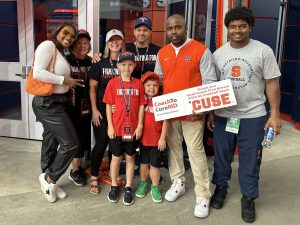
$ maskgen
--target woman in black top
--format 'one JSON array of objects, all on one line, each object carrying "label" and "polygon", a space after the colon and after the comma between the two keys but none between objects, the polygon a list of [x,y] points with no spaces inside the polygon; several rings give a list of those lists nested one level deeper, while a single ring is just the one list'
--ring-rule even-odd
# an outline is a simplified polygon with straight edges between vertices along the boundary
[{"label": "woman in black top", "polygon": [[77,87],[74,89],[70,89],[69,94],[70,105],[68,111],[76,129],[79,140],[79,148],[75,154],[72,163],[72,168],[69,175],[69,179],[74,182],[75,185],[80,186],[85,186],[87,178],[81,166],[81,162],[85,151],[90,152],[91,146],[91,113],[89,95],[89,80],[87,74],[91,67],[91,58],[87,55],[91,48],[90,42],[91,38],[89,34],[86,30],[82,29],[78,31],[77,37],[72,47],[72,51],[71,55],[67,56],[67,60],[71,67],[71,77],[74,78],[84,80],[85,87]]},{"label": "woman in black top", "polygon": [[119,71],[116,65],[118,56],[120,52],[125,50],[124,37],[122,33],[119,30],[113,29],[107,33],[106,38],[106,44],[103,56],[99,62],[92,64],[91,70],[89,71],[88,75],[90,79],[90,98],[92,110],[92,122],[95,138],[95,145],[92,151],[91,158],[91,178],[89,191],[93,194],[97,194],[100,192],[99,187],[98,179],[97,179],[99,171],[103,156],[108,144],[109,138],[107,134],[107,128],[106,105],[102,101],[105,91],[107,85],[109,81],[119,75]]}]

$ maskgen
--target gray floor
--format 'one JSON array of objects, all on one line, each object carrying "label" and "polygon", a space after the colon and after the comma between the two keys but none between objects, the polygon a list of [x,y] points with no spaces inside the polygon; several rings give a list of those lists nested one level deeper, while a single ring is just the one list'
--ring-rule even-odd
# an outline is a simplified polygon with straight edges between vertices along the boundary
[{"label": "gray floor", "polygon": [[[68,199],[60,200],[55,203],[50,203],[45,200],[40,189],[38,180],[39,172],[39,159],[41,142],[10,138],[0,137],[0,216],[0,224],[10,225],[17,224],[76,224],[80,225],[105,224],[140,224],[186,225],[195,224],[245,224],[240,217],[240,196],[237,177],[237,157],[233,165],[233,174],[227,199],[222,210],[211,209],[209,217],[205,219],[197,219],[193,215],[195,196],[194,197],[192,175],[190,170],[186,172],[187,182],[186,194],[172,204],[165,201],[161,204],[153,203],[149,194],[143,199],[137,199],[133,206],[124,206],[120,200],[117,204],[109,203],[106,196],[108,192],[108,186],[101,183],[101,195],[93,195],[88,192],[88,187],[75,187],[67,178],[66,173],[59,182],[68,194]],[[273,147],[264,151],[260,187],[261,197],[256,200],[257,218],[254,224],[273,225],[278,224],[293,225],[300,224],[300,142],[300,132],[294,129],[292,125],[284,122],[282,132],[277,138]],[[164,168],[162,172],[166,181],[161,190],[165,193],[169,186],[168,173]],[[209,164],[212,173],[213,158],[209,158]],[[139,182],[135,179],[135,185]]]}]

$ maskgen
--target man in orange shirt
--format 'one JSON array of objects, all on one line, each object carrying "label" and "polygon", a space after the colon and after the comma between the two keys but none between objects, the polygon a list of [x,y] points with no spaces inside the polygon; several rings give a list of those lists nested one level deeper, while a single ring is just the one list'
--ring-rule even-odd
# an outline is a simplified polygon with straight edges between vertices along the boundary
[{"label": "man in orange shirt", "polygon": [[[163,93],[166,94],[178,91],[208,83],[215,82],[217,79],[215,71],[215,66],[212,55],[208,48],[201,43],[187,37],[187,28],[184,18],[179,15],[174,15],[168,18],[167,25],[167,37],[171,43],[162,48],[158,53],[158,57],[156,63],[155,72],[160,75],[163,81]],[[196,117],[194,116],[181,117],[170,120],[169,130],[167,134],[167,141],[169,148],[169,171],[173,184],[166,194],[165,199],[169,201],[174,201],[183,194],[185,193],[185,185],[182,143],[184,137],[186,143],[194,179],[195,183],[196,204],[194,214],[196,217],[203,218],[207,217],[209,213],[209,205],[211,194],[209,177],[206,157],[203,142],[203,138],[205,114]]]}]

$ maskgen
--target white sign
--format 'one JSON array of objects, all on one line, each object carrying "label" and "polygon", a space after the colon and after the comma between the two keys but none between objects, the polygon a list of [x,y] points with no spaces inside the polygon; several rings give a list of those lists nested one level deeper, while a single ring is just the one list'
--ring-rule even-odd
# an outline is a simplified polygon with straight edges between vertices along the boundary
[{"label": "white sign", "polygon": [[197,113],[202,112],[223,108],[231,106],[236,105],[236,101],[231,82],[229,79],[209,84],[199,86],[168,94],[155,97],[152,99],[153,101],[155,120],[158,121],[189,115],[193,114],[193,111]]}]

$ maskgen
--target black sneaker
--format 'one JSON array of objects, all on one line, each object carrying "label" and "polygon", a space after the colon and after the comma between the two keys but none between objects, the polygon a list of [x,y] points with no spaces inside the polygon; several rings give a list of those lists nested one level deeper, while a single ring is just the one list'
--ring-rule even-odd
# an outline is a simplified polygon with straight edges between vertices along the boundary
[{"label": "black sneaker", "polygon": [[78,169],[81,176],[85,181],[87,181],[87,177],[84,170],[80,165]]},{"label": "black sneaker", "polygon": [[214,193],[211,199],[210,204],[213,208],[217,209],[221,209],[223,206],[223,204],[227,194],[227,186],[225,185],[217,185],[214,191]]},{"label": "black sneaker", "polygon": [[74,172],[72,171],[74,170],[71,170],[68,178],[72,181],[73,181],[75,185],[79,186],[83,187],[82,186],[86,185],[86,183],[87,183],[85,178],[82,174],[80,170],[78,170]]},{"label": "black sneaker", "polygon": [[110,189],[108,196],[108,200],[113,203],[116,203],[118,200],[119,193],[118,192],[118,187],[116,186],[111,186]]},{"label": "black sneaker", "polygon": [[164,183],[164,179],[161,175],[159,181],[159,185],[162,185]]},{"label": "black sneaker", "polygon": [[246,222],[251,223],[255,221],[256,216],[255,209],[255,205],[254,198],[249,198],[243,195],[243,196],[241,200],[241,208],[242,206],[241,215],[242,219]]},{"label": "black sneaker", "polygon": [[126,205],[132,205],[134,202],[134,198],[133,196],[131,187],[125,187],[125,191],[123,199],[123,203]]},{"label": "black sneaker", "polygon": [[139,166],[135,165],[134,175],[134,179],[135,178],[139,177]]}]

